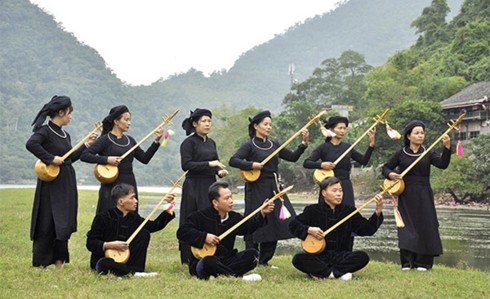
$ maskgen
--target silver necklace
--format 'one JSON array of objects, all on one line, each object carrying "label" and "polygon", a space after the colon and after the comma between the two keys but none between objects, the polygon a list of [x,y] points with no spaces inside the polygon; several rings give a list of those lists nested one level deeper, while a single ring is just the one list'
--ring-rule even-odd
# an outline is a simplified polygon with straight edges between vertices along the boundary
[{"label": "silver necklace", "polygon": [[259,146],[255,143],[255,137],[253,137],[252,140],[253,145],[259,149],[266,151],[266,150],[270,150],[273,146],[273,144],[269,139],[267,140],[270,144],[271,145],[267,148],[263,148]]},{"label": "silver necklace", "polygon": [[49,122],[47,125],[50,130],[56,135],[61,138],[65,139],[67,136],[66,132],[61,128],[60,128],[64,135],[65,136],[63,136],[55,131],[49,124]]},{"label": "silver necklace", "polygon": [[403,151],[406,155],[414,157],[417,157],[423,154],[425,151],[426,150],[424,146],[422,146],[420,147],[424,150],[421,153],[415,154],[408,153],[406,150],[406,147],[403,148]]},{"label": "silver necklace", "polygon": [[121,147],[125,147],[129,146],[130,142],[130,139],[125,135],[122,136],[126,137],[127,141],[127,144],[123,145],[119,144],[113,140],[111,139],[110,134],[111,133],[107,133],[108,138],[111,142],[117,146]]}]

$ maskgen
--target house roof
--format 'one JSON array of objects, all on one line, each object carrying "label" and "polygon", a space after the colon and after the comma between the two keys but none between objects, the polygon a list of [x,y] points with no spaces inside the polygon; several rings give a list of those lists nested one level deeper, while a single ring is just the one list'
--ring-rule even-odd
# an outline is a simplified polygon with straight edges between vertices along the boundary
[{"label": "house roof", "polygon": [[450,97],[442,101],[441,105],[443,109],[447,109],[454,108],[470,106],[476,104],[484,103],[489,101],[490,93],[490,81],[475,83],[471,85]]}]

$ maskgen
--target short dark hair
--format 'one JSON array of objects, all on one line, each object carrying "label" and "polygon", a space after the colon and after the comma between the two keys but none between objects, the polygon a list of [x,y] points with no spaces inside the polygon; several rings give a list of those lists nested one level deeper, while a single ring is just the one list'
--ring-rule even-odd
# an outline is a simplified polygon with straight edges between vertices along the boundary
[{"label": "short dark hair", "polygon": [[215,199],[218,199],[220,196],[219,191],[220,189],[224,189],[229,187],[228,183],[224,182],[221,182],[217,181],[210,185],[208,192],[209,201],[211,202]]},{"label": "short dark hair", "polygon": [[121,183],[114,186],[111,191],[111,198],[116,205],[118,200],[118,199],[127,195],[131,193],[131,192],[135,192],[135,188],[132,185],[124,183]]},{"label": "short dark hair", "polygon": [[341,182],[340,181],[337,177],[329,176],[331,177],[327,177],[324,179],[319,183],[320,189],[320,190],[324,190],[328,188],[330,186]]}]

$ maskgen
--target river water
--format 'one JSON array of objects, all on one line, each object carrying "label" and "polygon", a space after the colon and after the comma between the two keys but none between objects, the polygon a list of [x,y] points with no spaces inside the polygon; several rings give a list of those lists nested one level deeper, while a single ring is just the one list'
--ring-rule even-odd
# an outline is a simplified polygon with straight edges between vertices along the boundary
[{"label": "river water", "polygon": [[[435,258],[435,264],[442,264],[453,267],[461,268],[465,268],[469,267],[483,270],[490,271],[490,212],[485,208],[452,207],[448,206],[438,206],[437,211],[440,227],[440,233],[443,245],[443,255]],[[385,221],[374,236],[368,237],[356,237],[354,245],[355,249],[366,251],[373,260],[384,261],[391,261],[399,264],[399,256],[397,244],[397,229],[391,207],[387,205],[384,211],[385,217]],[[360,212],[366,217],[370,216],[375,210],[369,207]]]}]

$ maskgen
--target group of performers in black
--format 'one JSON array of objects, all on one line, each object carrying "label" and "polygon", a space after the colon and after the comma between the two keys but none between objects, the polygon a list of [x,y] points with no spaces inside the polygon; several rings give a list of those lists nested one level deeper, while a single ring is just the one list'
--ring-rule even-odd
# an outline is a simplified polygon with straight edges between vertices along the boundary
[{"label": "group of performers in black", "polygon": [[[220,160],[215,142],[208,136],[212,127],[212,112],[206,109],[195,109],[181,124],[188,137],[182,143],[180,149],[182,169],[187,172],[182,188],[179,225],[177,232],[181,262],[188,265],[190,274],[203,279],[220,275],[230,275],[254,280],[261,279],[258,274],[244,275],[258,265],[274,267],[270,262],[274,255],[278,241],[295,237],[303,240],[308,236],[326,240],[326,249],[319,254],[299,253],[294,256],[292,262],[297,269],[314,278],[333,278],[350,281],[352,273],[366,266],[370,258],[365,252],[353,250],[353,236],[369,236],[375,233],[383,221],[383,198],[377,194],[375,212],[368,220],[357,213],[348,219],[343,219],[355,210],[354,192],[350,179],[351,159],[364,165],[368,163],[375,146],[375,129],[368,132],[369,145],[364,155],[353,149],[338,163],[332,163],[351,146],[343,140],[349,124],[347,117],[332,116],[325,123],[325,127],[335,133],[316,148],[304,162],[304,168],[333,170],[334,175],[319,182],[319,202],[306,207],[298,216],[286,194],[279,200],[264,202],[282,189],[278,176],[279,159],[297,162],[308,146],[309,134],[308,129],[301,129],[302,141],[294,150],[284,147],[265,164],[259,163],[280,148],[280,143],[270,138],[272,130],[272,117],[270,111],[262,111],[249,119],[248,133],[250,138],[231,156],[228,165],[243,171],[260,169],[260,177],[254,181],[245,183],[245,216],[261,210],[241,225],[234,227],[245,217],[233,211],[232,193],[227,183],[215,180],[229,175],[226,166]],[[138,192],[132,164],[134,159],[147,164],[158,150],[164,129],[156,130],[154,140],[145,152],[139,147],[123,160],[119,158],[137,142],[127,134],[131,124],[131,114],[125,105],[113,107],[103,121],[103,131],[100,138],[94,133],[65,160],[59,158],[71,149],[70,135],[62,128],[70,122],[73,109],[71,99],[66,96],[54,96],[39,112],[33,123],[33,134],[27,142],[26,148],[44,163],[60,165],[60,172],[55,180],[48,182],[37,180],[31,223],[31,238],[33,242],[33,267],[46,267],[53,264],[59,269],[69,261],[68,240],[77,229],[77,195],[76,176],[72,164],[79,159],[89,163],[116,165],[120,173],[113,183],[101,183],[96,214],[87,237],[86,247],[91,253],[90,267],[100,274],[112,273],[119,276],[145,274],[146,255],[151,233],[161,230],[175,217],[173,211],[165,210],[154,220],[145,221],[138,213]],[[400,195],[398,205],[406,226],[398,229],[401,266],[403,270],[416,269],[422,271],[432,269],[434,257],[443,254],[430,180],[430,165],[444,169],[449,165],[451,153],[450,137],[444,134],[442,156],[431,150],[404,178],[406,191]],[[403,135],[404,146],[392,156],[382,168],[382,175],[391,180],[401,179],[399,174],[425,151],[424,142],[425,123],[415,120],[406,125]],[[107,250],[127,250],[131,252],[128,260],[122,263],[104,255]],[[217,248],[214,254],[200,258],[192,254],[191,247],[203,248],[206,244]],[[244,235],[245,250],[239,252],[233,247],[237,235]],[[323,232],[340,221],[345,222],[326,236]],[[144,227],[130,243],[126,241],[140,226]],[[218,236],[231,228],[235,229],[222,239]],[[286,209],[291,217],[282,217],[281,209]],[[169,195],[166,201],[173,202],[173,195]]]}]

